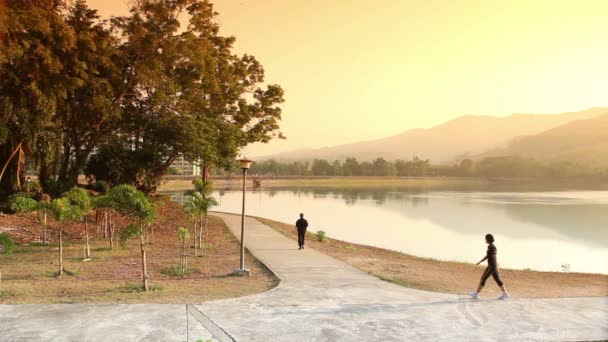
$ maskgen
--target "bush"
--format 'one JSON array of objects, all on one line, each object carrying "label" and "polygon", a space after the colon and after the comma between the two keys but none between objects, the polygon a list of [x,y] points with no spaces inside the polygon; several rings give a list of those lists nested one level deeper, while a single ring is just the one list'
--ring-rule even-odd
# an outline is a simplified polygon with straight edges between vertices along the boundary
[{"label": "bush", "polygon": [[42,188],[39,182],[33,181],[31,182],[27,182],[24,184],[24,188],[25,192],[32,194],[41,194],[42,192]]},{"label": "bush", "polygon": [[13,251],[15,244],[13,238],[7,233],[1,233],[0,236],[0,253],[5,254],[11,254]]},{"label": "bush", "polygon": [[30,194],[21,192],[11,195],[8,200],[8,206],[11,211],[16,212],[26,212],[35,211],[38,205],[36,200],[32,199]]},{"label": "bush", "polygon": [[99,180],[95,182],[93,187],[95,190],[96,191],[102,194],[106,194],[110,188],[109,184],[105,181],[101,180]]},{"label": "bush", "polygon": [[168,175],[180,175],[180,171],[175,167],[172,166],[168,168]]},{"label": "bush", "polygon": [[315,235],[318,241],[321,242],[326,242],[327,240],[326,233],[324,231],[320,230],[321,231],[317,231]]}]

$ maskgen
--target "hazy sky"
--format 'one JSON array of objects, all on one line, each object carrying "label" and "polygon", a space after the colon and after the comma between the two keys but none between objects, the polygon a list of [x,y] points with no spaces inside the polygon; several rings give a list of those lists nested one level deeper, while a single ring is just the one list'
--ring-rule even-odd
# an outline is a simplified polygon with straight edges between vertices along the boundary
[{"label": "hazy sky", "polygon": [[[429,127],[463,114],[506,115],[512,113],[553,113],[578,110],[607,104],[608,78],[608,28],[606,21],[608,1],[460,0],[433,1],[381,0],[215,0],[223,34],[237,36],[237,52],[254,54],[265,66],[268,82],[280,84],[286,91],[282,128],[288,140],[248,148],[247,153],[251,156],[304,147],[319,147],[387,136],[412,128]],[[104,14],[125,14],[126,0],[89,0],[90,4]]]}]

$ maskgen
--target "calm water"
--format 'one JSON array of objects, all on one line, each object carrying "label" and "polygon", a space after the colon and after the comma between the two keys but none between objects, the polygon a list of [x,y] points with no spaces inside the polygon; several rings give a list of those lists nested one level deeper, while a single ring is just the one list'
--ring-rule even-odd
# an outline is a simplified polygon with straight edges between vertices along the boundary
[{"label": "calm water", "polygon": [[[562,265],[569,265],[570,272],[608,273],[608,191],[581,191],[521,193],[497,192],[420,192],[373,190],[328,190],[307,188],[247,192],[247,214],[292,223],[297,219],[300,212],[304,212],[310,224],[309,230],[324,230],[330,238],[387,248],[419,256],[455,261],[476,262],[484,256],[486,247],[483,238],[486,233],[494,233],[496,240],[499,264],[504,268],[562,271]],[[237,213],[241,212],[241,193],[237,191],[222,191],[214,195],[221,205],[213,210]]]}]

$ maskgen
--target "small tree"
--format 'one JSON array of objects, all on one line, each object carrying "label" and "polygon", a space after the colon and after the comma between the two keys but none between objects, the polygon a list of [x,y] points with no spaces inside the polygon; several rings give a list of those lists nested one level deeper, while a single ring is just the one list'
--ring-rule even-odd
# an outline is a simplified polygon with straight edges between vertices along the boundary
[{"label": "small tree", "polygon": [[150,223],[154,218],[154,209],[149,200],[143,192],[139,191],[134,187],[130,185],[119,185],[108,190],[108,195],[115,210],[126,218],[138,224],[139,230],[141,257],[142,273],[143,289],[148,292],[148,280],[146,258],[146,252],[144,240],[144,226]]},{"label": "small tree", "polygon": [[182,243],[182,255],[180,263],[180,270],[182,274],[185,274],[187,270],[188,255],[187,248],[187,244],[189,236],[189,232],[187,228],[183,227],[179,227],[178,230],[178,236],[180,240]]},{"label": "small tree", "polygon": [[45,244],[47,243],[47,229],[48,225],[47,221],[48,215],[51,210],[51,197],[46,194],[42,194],[41,199],[38,203],[37,207],[38,217],[43,226],[42,233],[42,243]]},{"label": "small tree", "polygon": [[87,191],[81,188],[74,187],[70,191],[66,192],[63,196],[69,200],[71,206],[75,207],[78,213],[78,217],[84,219],[85,246],[85,258],[90,258],[91,255],[90,240],[88,228],[88,221],[87,214],[92,210],[92,206],[90,197]]},{"label": "small tree", "polygon": [[65,271],[63,260],[63,224],[67,222],[76,221],[82,219],[82,213],[78,207],[71,205],[69,198],[61,197],[63,198],[56,199],[51,202],[50,208],[54,218],[59,224],[58,231],[59,229],[59,264],[58,277],[61,277]]},{"label": "small tree", "polygon": [[111,213],[113,208],[112,198],[108,195],[104,195],[96,198],[91,202],[93,206],[101,217],[98,216],[98,224],[100,222],[103,229],[103,237],[108,239],[109,237],[110,247],[112,250],[114,247],[114,227]]},{"label": "small tree", "polygon": [[[217,201],[212,197],[204,197],[199,191],[191,192],[189,197],[184,204],[185,207],[194,223],[195,247],[195,256],[196,254],[196,248],[203,249],[202,243],[203,227],[203,221],[206,234],[206,239],[208,239],[208,210],[213,206],[217,205]],[[199,228],[198,231],[198,246],[197,244],[197,225]]]}]

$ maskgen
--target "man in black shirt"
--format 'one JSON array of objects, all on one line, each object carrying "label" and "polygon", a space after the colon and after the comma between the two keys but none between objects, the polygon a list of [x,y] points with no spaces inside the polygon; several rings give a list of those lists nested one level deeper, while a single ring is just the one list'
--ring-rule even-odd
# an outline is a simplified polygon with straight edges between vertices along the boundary
[{"label": "man in black shirt", "polygon": [[300,219],[297,220],[295,225],[297,229],[298,235],[298,242],[299,248],[300,250],[304,249],[304,244],[306,232],[306,230],[308,226],[308,222],[304,219],[304,215],[302,212],[300,215]]}]

